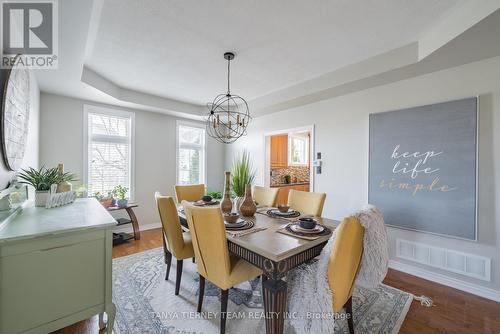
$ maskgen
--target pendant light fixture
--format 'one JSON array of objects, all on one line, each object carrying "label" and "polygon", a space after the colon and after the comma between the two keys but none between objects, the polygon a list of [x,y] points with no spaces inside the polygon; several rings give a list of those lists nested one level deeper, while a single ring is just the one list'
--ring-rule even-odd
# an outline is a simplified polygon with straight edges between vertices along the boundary
[{"label": "pendant light fixture", "polygon": [[248,124],[251,119],[247,102],[240,96],[231,94],[230,89],[230,61],[234,59],[235,54],[231,52],[226,52],[223,57],[228,61],[227,76],[227,93],[216,96],[212,103],[208,103],[209,113],[206,126],[208,135],[223,143],[227,144],[235,142],[237,139],[246,134],[246,129]]}]

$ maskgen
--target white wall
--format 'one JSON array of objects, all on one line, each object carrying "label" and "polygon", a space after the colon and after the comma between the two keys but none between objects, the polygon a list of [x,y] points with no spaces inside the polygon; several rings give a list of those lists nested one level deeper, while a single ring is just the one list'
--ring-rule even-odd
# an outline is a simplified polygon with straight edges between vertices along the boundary
[{"label": "white wall", "polygon": [[[60,163],[65,163],[65,170],[76,173],[81,181],[83,178],[83,110],[85,104],[97,105],[135,112],[135,201],[139,206],[135,211],[141,226],[160,223],[153,196],[156,190],[168,195],[174,195],[173,188],[176,182],[176,124],[177,118],[162,114],[116,107],[56,95],[41,93],[41,120],[40,163],[49,166],[54,166]],[[224,147],[210,138],[207,141],[207,188],[222,190],[224,173]]]},{"label": "white wall", "polygon": [[[322,152],[323,164],[323,173],[315,176],[314,185],[315,191],[328,193],[324,213],[329,218],[340,219],[367,205],[368,181],[368,114],[480,95],[479,165],[478,242],[472,242],[398,229],[390,228],[391,250],[391,257],[394,258],[395,248],[395,240],[399,237],[428,244],[480,255],[492,258],[492,282],[486,282],[423,266],[415,266],[459,280],[466,284],[494,289],[497,291],[481,290],[496,293],[500,296],[500,205],[495,205],[500,197],[500,56],[486,60],[350,94],[288,110],[256,118],[249,124],[247,136],[228,147],[226,154],[226,165],[230,166],[233,155],[244,148],[251,152],[255,165],[259,171],[264,171],[264,134],[271,131],[298,127],[315,124],[315,152]],[[257,181],[263,183],[264,179],[261,172]]]},{"label": "white wall", "polygon": [[[39,138],[40,116],[40,92],[36,78],[32,70],[31,72],[30,105],[29,126],[28,135],[25,154],[20,168],[27,168],[29,167],[38,168],[39,164]],[[7,187],[10,180],[14,175],[14,172],[7,170],[2,158],[0,158],[0,189],[3,189]],[[7,70],[2,70],[0,74],[0,91],[2,97],[3,95],[4,80],[6,79]],[[33,198],[34,194],[32,189],[30,189],[30,197]]]}]

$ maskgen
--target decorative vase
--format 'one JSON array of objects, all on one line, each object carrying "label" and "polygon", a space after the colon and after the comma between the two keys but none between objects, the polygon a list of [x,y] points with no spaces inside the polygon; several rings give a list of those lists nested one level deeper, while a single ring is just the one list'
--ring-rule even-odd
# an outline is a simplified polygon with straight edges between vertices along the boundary
[{"label": "decorative vase", "polygon": [[239,208],[240,208],[240,211],[243,216],[248,217],[254,216],[256,212],[257,208],[253,200],[252,195],[251,184],[247,184],[245,190],[245,196],[243,201]]},{"label": "decorative vase", "polygon": [[230,213],[232,210],[232,202],[230,196],[230,182],[231,172],[227,171],[225,173],[225,186],[223,198],[220,205],[222,213]]},{"label": "decorative vase", "polygon": [[38,207],[44,207],[46,206],[47,198],[48,200],[49,191],[36,191],[35,194],[35,206]]}]

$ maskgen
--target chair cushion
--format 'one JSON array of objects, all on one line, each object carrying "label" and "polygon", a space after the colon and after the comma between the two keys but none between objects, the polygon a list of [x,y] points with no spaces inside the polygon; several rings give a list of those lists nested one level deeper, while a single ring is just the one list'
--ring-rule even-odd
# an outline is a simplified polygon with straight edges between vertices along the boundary
[{"label": "chair cushion", "polygon": [[191,236],[189,232],[184,232],[182,235],[184,242],[184,246],[176,256],[177,260],[181,260],[194,257],[194,252],[192,240]]},{"label": "chair cushion", "polygon": [[246,261],[233,255],[230,255],[230,267],[231,265],[228,281],[226,286],[220,288],[228,289],[243,282],[250,280],[262,275],[262,270],[258,268]]}]

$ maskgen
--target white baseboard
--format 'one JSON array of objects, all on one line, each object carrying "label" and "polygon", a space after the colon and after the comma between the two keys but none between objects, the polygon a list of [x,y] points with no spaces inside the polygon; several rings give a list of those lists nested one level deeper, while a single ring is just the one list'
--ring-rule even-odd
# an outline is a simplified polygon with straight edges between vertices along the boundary
[{"label": "white baseboard", "polygon": [[472,283],[467,282],[454,278],[450,277],[424,269],[393,260],[389,260],[389,267],[395,270],[403,272],[412,275],[437,283],[461,290],[472,294],[498,302],[500,302],[500,291],[485,287]]},{"label": "white baseboard", "polygon": [[[157,222],[159,223],[141,224],[139,224],[139,227],[140,231],[150,230],[152,229],[161,228],[161,223]],[[113,230],[113,232],[118,233],[124,232],[131,233],[132,231],[132,226],[131,224],[127,224],[127,225],[116,227]]]}]

